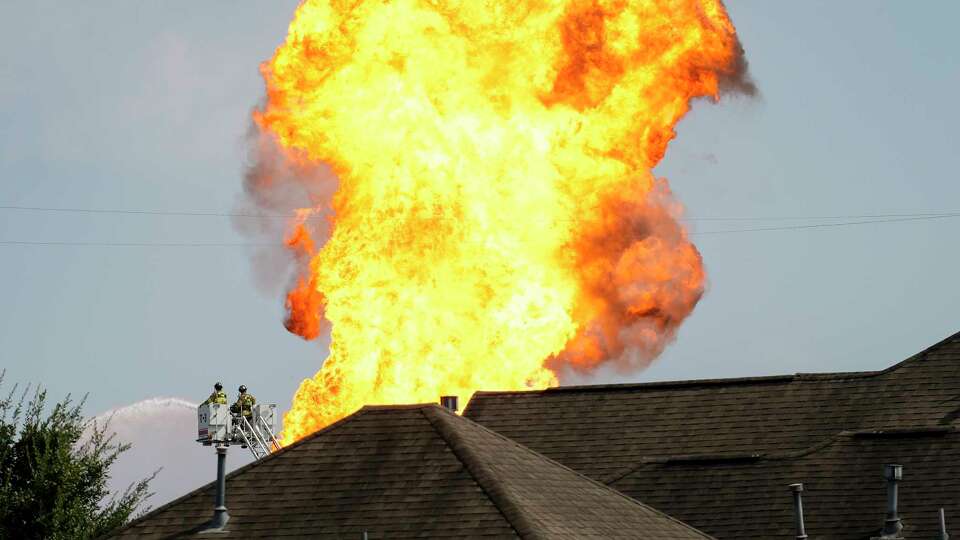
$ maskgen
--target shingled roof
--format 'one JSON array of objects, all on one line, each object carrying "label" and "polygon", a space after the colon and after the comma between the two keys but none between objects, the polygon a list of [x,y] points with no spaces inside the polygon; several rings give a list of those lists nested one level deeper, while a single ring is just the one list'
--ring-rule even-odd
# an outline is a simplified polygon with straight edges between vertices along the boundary
[{"label": "shingled roof", "polygon": [[951,425],[960,414],[960,333],[890,368],[875,372],[812,374],[766,377],[597,386],[565,387],[523,392],[477,392],[463,414],[472,419],[582,473],[607,483],[649,458],[692,455],[713,456],[796,452],[827,441],[841,431]]},{"label": "shingled roof", "polygon": [[758,458],[749,456],[729,456],[725,459],[668,459],[644,463],[611,484],[721,539],[763,540],[795,537],[792,497],[786,486],[802,481],[806,528],[810,540],[864,540],[878,536],[885,517],[886,493],[883,466],[890,463],[903,464],[903,477],[899,489],[900,514],[904,528],[902,536],[909,539],[938,539],[938,508],[945,507],[948,523],[955,527],[960,520],[960,434],[952,426],[911,430],[842,432],[821,446],[799,453]]},{"label": "shingled roof", "polygon": [[[435,405],[367,407],[345,419],[227,477],[227,504],[231,518],[220,538],[293,537],[358,538],[366,530],[370,538],[564,538],[703,539],[709,537],[676,520],[577,473],[479,425]],[[194,536],[213,513],[213,484],[199,489],[152,512],[115,533],[112,538],[177,538]],[[211,451],[211,476],[215,468]]]}]

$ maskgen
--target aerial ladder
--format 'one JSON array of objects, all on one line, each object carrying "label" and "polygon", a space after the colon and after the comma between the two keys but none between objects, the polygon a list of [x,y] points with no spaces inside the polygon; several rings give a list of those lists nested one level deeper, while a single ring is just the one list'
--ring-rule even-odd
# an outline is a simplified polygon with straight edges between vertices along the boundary
[{"label": "aerial ladder", "polygon": [[215,446],[217,458],[217,475],[215,485],[215,499],[213,517],[200,528],[199,532],[224,532],[230,517],[226,507],[226,462],[227,452],[230,445],[239,445],[250,450],[256,460],[262,459],[274,451],[281,450],[281,445],[274,434],[277,408],[275,404],[255,404],[251,408],[249,417],[242,414],[242,410],[232,414],[228,405],[216,403],[204,403],[198,407],[198,436],[197,441],[205,446]]}]

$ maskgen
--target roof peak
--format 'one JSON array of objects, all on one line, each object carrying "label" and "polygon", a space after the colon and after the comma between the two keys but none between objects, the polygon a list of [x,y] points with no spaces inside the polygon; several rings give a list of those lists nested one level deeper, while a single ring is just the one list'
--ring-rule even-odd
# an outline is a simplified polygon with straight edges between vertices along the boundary
[{"label": "roof peak", "polygon": [[[421,407],[424,416],[489,499],[522,538],[546,534],[565,509],[546,507],[533,500],[546,494],[540,490],[525,490],[530,477],[540,477],[541,481],[547,480],[554,490],[562,490],[569,482],[578,484],[575,508],[579,511],[588,511],[591,505],[601,506],[609,510],[608,506],[620,504],[620,511],[637,512],[646,515],[641,521],[649,521],[654,530],[635,530],[630,534],[641,537],[686,538],[711,538],[693,527],[621,493],[607,485],[576,471],[470,419],[438,405]],[[562,496],[552,502],[551,507],[566,502]],[[550,512],[556,513],[552,519],[543,519]],[[508,454],[514,455],[505,460]]]},{"label": "roof peak", "polygon": [[[232,515],[226,537],[249,537],[273,528],[291,535],[308,529],[322,535],[348,535],[361,528],[379,532],[378,537],[407,538],[425,532],[431,537],[456,537],[471,536],[537,538],[656,538],[660,540],[702,540],[709,537],[679,521],[580,474],[439,405],[427,404],[368,406],[254,464],[227,476],[228,500],[246,499],[268,487],[272,496],[263,496],[262,505],[238,505]],[[129,537],[162,532],[166,536],[192,535],[208,517],[211,500],[209,484],[189,495],[153,511],[114,534]],[[396,514],[407,521],[397,523]],[[341,503],[346,496],[352,504]]]}]

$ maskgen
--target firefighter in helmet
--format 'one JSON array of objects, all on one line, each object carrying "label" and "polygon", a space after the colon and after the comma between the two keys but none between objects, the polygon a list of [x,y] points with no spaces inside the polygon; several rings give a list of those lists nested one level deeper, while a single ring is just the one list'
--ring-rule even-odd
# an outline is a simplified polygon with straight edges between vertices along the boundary
[{"label": "firefighter in helmet", "polygon": [[239,388],[239,395],[235,403],[231,407],[231,412],[236,415],[241,415],[249,420],[252,414],[252,408],[256,401],[253,395],[247,393],[247,389],[245,385],[241,385]]},{"label": "firefighter in helmet", "polygon": [[226,405],[228,401],[227,393],[223,392],[223,387],[221,383],[217,382],[214,386],[214,390],[203,404],[209,404],[213,403]]}]

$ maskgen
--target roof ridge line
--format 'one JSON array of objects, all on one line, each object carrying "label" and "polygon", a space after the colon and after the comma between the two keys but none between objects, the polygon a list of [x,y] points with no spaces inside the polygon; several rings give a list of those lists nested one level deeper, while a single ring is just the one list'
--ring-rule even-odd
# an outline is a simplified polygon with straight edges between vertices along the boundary
[{"label": "roof ridge line", "polygon": [[[621,390],[625,391],[650,389],[654,390],[674,388],[692,388],[712,386],[753,385],[829,380],[855,379],[875,377],[884,373],[888,370],[876,371],[846,372],[798,373],[792,374],[746,377],[695,379],[664,381],[657,381],[630,383],[572,385],[551,387],[540,390],[532,390],[475,391],[474,396],[512,395],[533,394],[548,394],[568,392],[599,392]],[[473,399],[467,406],[468,410],[472,404]]]},{"label": "roof ridge line", "polygon": [[441,414],[449,414],[457,417],[459,421],[467,422],[472,427],[479,429],[514,446],[519,450],[530,454],[543,461],[567,471],[580,479],[595,485],[608,492],[658,515],[686,528],[708,539],[714,538],[689,524],[659,510],[625,494],[591,477],[585,475],[530,448],[510,438],[464,416],[449,412],[441,407],[437,407]]},{"label": "roof ridge line", "polygon": [[[461,464],[481,491],[502,516],[504,520],[519,538],[523,537],[500,503],[499,498],[492,493],[479,478],[470,462],[468,462],[464,453],[469,453],[473,459],[472,453],[467,447],[460,445],[456,445],[450,440],[450,436],[436,424],[438,423],[426,413],[426,410],[433,410],[426,407],[422,407],[419,411],[431,427],[444,442],[454,456]],[[528,529],[530,524],[525,524]]]},{"label": "roof ridge line", "polygon": [[960,330],[942,339],[918,352],[911,355],[905,359],[892,365],[879,372],[882,373],[887,373],[895,370],[910,362],[920,359],[932,351],[957,339],[960,338]]},{"label": "roof ridge line", "polygon": [[436,403],[428,402],[422,403],[414,403],[392,404],[368,404],[363,406],[360,410],[407,410],[428,408],[434,406],[438,406]]},{"label": "roof ridge line", "polygon": [[[226,474],[225,480],[263,463],[269,461],[291,449],[299,446],[305,442],[341,426],[350,420],[364,413],[364,407],[347,416],[296,441],[260,459],[247,464]],[[130,528],[156,513],[197,494],[207,489],[214,484],[215,480],[199,487],[177,498],[149,511],[117,528],[100,535],[96,539],[110,537]]]},{"label": "roof ridge line", "polygon": [[[680,387],[714,386],[738,384],[768,384],[780,382],[868,378],[882,375],[897,370],[907,363],[919,359],[937,348],[960,338],[960,332],[956,332],[897,363],[880,370],[841,372],[826,372],[808,373],[800,372],[791,374],[722,378],[692,379],[589,385],[561,385],[539,390],[506,390],[476,391],[473,396],[537,394],[577,391],[585,392],[594,391],[628,390],[649,388],[654,389]],[[472,398],[464,411],[465,415],[473,403]]]}]

